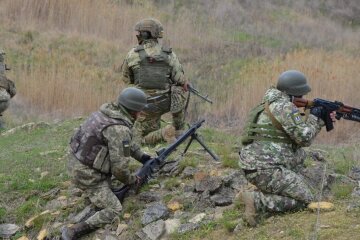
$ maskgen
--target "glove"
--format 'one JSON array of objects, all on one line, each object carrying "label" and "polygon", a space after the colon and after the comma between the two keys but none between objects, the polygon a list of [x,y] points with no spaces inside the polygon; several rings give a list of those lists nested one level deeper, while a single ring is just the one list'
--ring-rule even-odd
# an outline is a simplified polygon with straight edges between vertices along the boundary
[{"label": "glove", "polygon": [[144,164],[148,161],[152,159],[153,158],[149,155],[144,153],[141,158],[140,161],[143,165]]},{"label": "glove", "polygon": [[326,116],[326,112],[325,109],[321,106],[317,106],[319,107],[314,107],[310,109],[310,113],[315,116],[324,120],[325,114]]}]

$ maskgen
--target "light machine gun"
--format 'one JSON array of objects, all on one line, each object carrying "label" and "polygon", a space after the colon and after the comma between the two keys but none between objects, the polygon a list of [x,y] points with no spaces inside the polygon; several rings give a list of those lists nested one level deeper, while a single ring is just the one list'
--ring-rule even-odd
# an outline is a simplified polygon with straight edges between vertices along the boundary
[{"label": "light machine gun", "polygon": [[157,156],[148,161],[139,169],[135,175],[137,179],[136,183],[132,185],[126,185],[119,189],[113,191],[117,197],[122,203],[128,192],[131,188],[135,188],[136,192],[142,186],[147,183],[152,176],[152,174],[157,172],[166,165],[165,159],[180,145],[189,138],[191,138],[187,145],[183,153],[184,154],[186,153],[189,147],[193,140],[196,140],[212,157],[215,161],[219,161],[219,157],[211,151],[199,137],[196,131],[206,120],[201,120],[194,124],[185,132],[173,143],[167,147],[157,151]]},{"label": "light machine gun", "polygon": [[333,128],[333,123],[330,117],[330,113],[334,111],[336,112],[336,119],[340,120],[342,118],[348,120],[360,122],[360,109],[352,107],[346,105],[341,102],[337,101],[332,102],[324,99],[317,98],[313,100],[309,100],[301,98],[298,98],[294,97],[293,99],[293,103],[298,107],[310,108],[310,109],[314,107],[321,107],[326,110],[325,111],[325,116],[322,117],[325,123],[327,131],[331,131],[334,127]]}]

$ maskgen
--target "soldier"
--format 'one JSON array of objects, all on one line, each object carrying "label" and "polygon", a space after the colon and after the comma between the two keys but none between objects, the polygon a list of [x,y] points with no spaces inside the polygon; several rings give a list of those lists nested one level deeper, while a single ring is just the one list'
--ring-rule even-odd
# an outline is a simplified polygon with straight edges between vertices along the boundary
[{"label": "soldier", "polygon": [[[303,119],[298,109],[292,102],[292,97],[301,97],[309,93],[311,89],[307,82],[306,77],[300,71],[290,70],[281,74],[278,80],[276,88],[272,87],[266,92],[262,102],[250,112],[249,116],[242,139],[243,147],[240,153],[240,158],[239,165],[243,170],[248,181],[256,186],[259,191],[243,191],[239,193],[239,197],[245,204],[245,212],[244,216],[249,225],[254,226],[258,224],[260,217],[268,213],[282,212],[303,209],[314,199],[309,187],[297,172],[303,165],[306,155],[302,147],[309,146],[324,125],[324,121],[320,118],[325,110],[320,107],[316,107],[311,109],[309,114]],[[335,120],[335,112],[329,114],[334,122]]]},{"label": "soldier", "polygon": [[[150,144],[154,144],[165,140],[170,141],[174,140],[174,135],[177,136],[181,135],[184,125],[185,92],[188,91],[188,84],[185,79],[182,66],[172,49],[159,44],[158,39],[163,37],[163,25],[157,20],[151,18],[142,20],[135,25],[135,30],[138,34],[137,37],[139,45],[131,49],[123,63],[122,68],[122,79],[127,84],[133,84],[147,94],[147,101],[151,108],[149,111],[143,112],[135,124],[135,127],[143,138],[141,143]],[[173,122],[173,126],[168,126],[162,129],[160,125],[162,115],[171,111]]]},{"label": "soldier", "polygon": [[10,99],[15,96],[16,92],[16,90],[14,82],[7,78],[5,74],[5,70],[9,70],[4,62],[4,58],[5,52],[1,50],[0,51],[0,130],[5,128],[4,127],[4,123],[2,119],[2,113],[8,108]]},{"label": "soldier", "polygon": [[78,223],[70,227],[64,227],[62,231],[62,239],[67,240],[77,239],[81,236],[105,224],[112,222],[122,209],[122,205],[111,189],[110,182],[112,176],[125,184],[131,184],[136,182],[136,177],[129,172],[128,168],[128,164],[132,157],[144,164],[144,163],[152,158],[140,150],[139,146],[133,142],[133,135],[131,131],[132,125],[139,113],[146,106],[146,96],[141,90],[134,88],[126,88],[120,94],[116,103],[108,103],[101,106],[99,111],[92,113],[89,118],[85,121],[75,133],[70,142],[70,151],[68,165],[68,170],[73,182],[78,188],[82,189],[91,202],[100,210],[86,220]]}]

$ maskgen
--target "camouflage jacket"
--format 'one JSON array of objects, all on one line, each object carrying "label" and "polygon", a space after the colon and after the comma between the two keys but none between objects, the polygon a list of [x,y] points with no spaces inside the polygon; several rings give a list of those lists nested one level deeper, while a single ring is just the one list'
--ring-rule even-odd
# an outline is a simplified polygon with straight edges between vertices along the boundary
[{"label": "camouflage jacket", "polygon": [[[107,149],[104,151],[100,151],[97,157],[100,164],[97,164],[98,169],[92,168],[85,165],[78,161],[73,154],[70,154],[68,168],[70,176],[72,176],[75,182],[83,186],[94,186],[108,178],[112,175],[122,182],[126,184],[132,183],[135,179],[128,169],[128,164],[132,157],[138,160],[140,160],[144,153],[140,149],[140,148],[133,139],[133,132],[129,127],[122,125],[111,125],[105,129],[102,133],[107,143]],[[105,104],[100,107],[100,112],[101,112],[111,118],[120,119],[133,123],[134,121],[128,113],[122,108],[114,104]],[[125,142],[127,146],[124,145]]]},{"label": "camouflage jacket", "polygon": [[[122,74],[122,80],[127,84],[135,84],[134,79],[134,70],[139,69],[140,65],[140,55],[136,50],[136,46],[130,50],[125,59],[121,68]],[[168,55],[169,60],[169,64],[171,68],[171,70],[169,78],[174,85],[182,86],[186,82],[183,69],[175,53],[171,51]],[[151,40],[146,40],[143,44],[144,49],[149,56],[154,56],[160,54],[163,48],[156,40],[150,39]],[[152,95],[157,95],[169,92],[169,89],[164,90],[160,89],[151,90],[147,89],[142,89],[145,93]]]},{"label": "camouflage jacket", "polygon": [[[298,108],[290,101],[290,97],[286,94],[274,88],[270,88],[265,94],[263,101],[270,103],[269,107],[270,111],[275,118],[281,125],[285,132],[293,142],[290,143],[256,140],[250,144],[243,147],[240,153],[240,160],[239,164],[241,168],[250,170],[260,168],[271,168],[279,165],[291,169],[295,169],[300,163],[301,165],[306,157],[305,151],[300,147],[309,146],[324,124],[322,120],[313,115],[309,115],[306,121],[300,116]],[[258,116],[257,124],[274,125],[265,110]]]}]

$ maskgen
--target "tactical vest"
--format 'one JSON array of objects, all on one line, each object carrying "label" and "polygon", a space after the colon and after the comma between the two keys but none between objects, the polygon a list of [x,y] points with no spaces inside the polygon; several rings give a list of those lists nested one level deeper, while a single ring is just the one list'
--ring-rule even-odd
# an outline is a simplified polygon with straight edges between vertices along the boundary
[{"label": "tactical vest", "polygon": [[105,138],[103,137],[102,132],[108,127],[114,125],[122,125],[126,126],[130,128],[131,124],[123,120],[111,118],[102,113],[98,111],[91,114],[84,124],[82,124],[71,139],[70,144],[70,149],[76,158],[85,165],[92,167],[95,159],[98,154],[103,147],[107,147],[107,143]]},{"label": "tactical vest", "polygon": [[140,45],[135,48],[135,52],[139,52],[140,62],[140,67],[133,70],[134,76],[134,83],[140,87],[146,89],[160,89],[162,90],[169,89],[170,85],[170,80],[171,68],[169,60],[169,54],[171,54],[172,50],[164,47],[163,46],[159,55],[151,56],[147,54],[143,46]]},{"label": "tactical vest", "polygon": [[260,115],[265,109],[269,102],[263,102],[251,110],[247,120],[244,128],[244,132],[241,137],[241,144],[246,145],[251,144],[254,140],[263,141],[279,142],[291,144],[292,142],[291,138],[288,136],[282,128],[281,125],[275,118],[268,109],[266,112],[273,123],[271,125],[267,124],[258,124],[257,122]]}]

